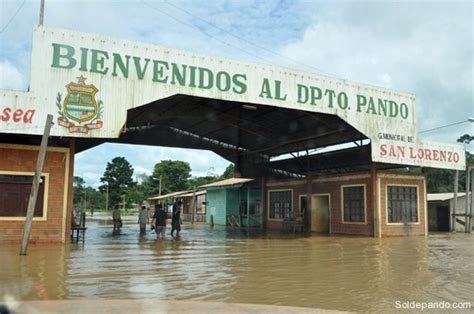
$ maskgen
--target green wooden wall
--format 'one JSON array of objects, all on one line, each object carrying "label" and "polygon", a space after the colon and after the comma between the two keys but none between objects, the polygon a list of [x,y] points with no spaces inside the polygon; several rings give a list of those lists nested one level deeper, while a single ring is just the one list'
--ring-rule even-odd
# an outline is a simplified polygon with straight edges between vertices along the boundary
[{"label": "green wooden wall", "polygon": [[[240,206],[241,202],[247,202],[247,188],[234,186],[235,187],[227,187],[211,188],[207,189],[206,198],[206,222],[210,224],[211,219],[211,215],[213,215],[215,225],[227,225],[227,215],[239,215]],[[261,198],[260,189],[250,189],[250,202],[252,203]],[[256,220],[254,219],[250,221],[250,226],[255,227],[259,227],[261,224],[261,218]],[[247,226],[248,222],[245,219],[242,223],[242,226]]]},{"label": "green wooden wall", "polygon": [[219,189],[208,189],[206,195],[206,220],[210,225],[211,219],[212,214],[214,218],[214,225],[226,225],[226,191],[223,187]]}]

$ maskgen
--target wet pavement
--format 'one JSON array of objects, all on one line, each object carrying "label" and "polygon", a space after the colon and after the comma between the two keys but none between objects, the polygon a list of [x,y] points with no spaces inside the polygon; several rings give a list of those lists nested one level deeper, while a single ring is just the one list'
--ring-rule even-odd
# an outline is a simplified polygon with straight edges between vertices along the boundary
[{"label": "wet pavement", "polygon": [[50,245],[30,245],[27,257],[18,256],[19,246],[4,245],[0,246],[0,298],[19,300],[77,300],[126,299],[180,300],[296,306],[347,311],[394,311],[395,301],[440,302],[474,302],[474,276],[472,270],[474,254],[473,236],[464,234],[435,234],[428,237],[410,237],[377,239],[360,237],[333,237],[315,236],[309,237],[233,229],[218,227],[211,228],[204,224],[185,224],[180,238],[171,238],[168,227],[166,240],[157,241],[155,234],[148,230],[146,236],[140,236],[135,217],[126,221],[120,234],[113,235],[111,221],[97,217],[87,220],[86,244]]}]

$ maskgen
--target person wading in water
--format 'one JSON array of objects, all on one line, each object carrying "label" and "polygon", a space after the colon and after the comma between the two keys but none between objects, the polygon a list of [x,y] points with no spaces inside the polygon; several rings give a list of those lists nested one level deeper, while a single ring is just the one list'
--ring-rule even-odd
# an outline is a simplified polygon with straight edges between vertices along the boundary
[{"label": "person wading in water", "polygon": [[120,210],[119,205],[116,205],[113,211],[112,210],[113,225],[114,231],[120,231],[120,229],[122,226],[122,222]]},{"label": "person wading in water", "polygon": [[174,234],[175,229],[177,233],[176,236],[179,237],[179,234],[181,230],[181,225],[180,208],[182,203],[181,200],[177,200],[173,205],[172,222],[171,236],[175,235]]},{"label": "person wading in water", "polygon": [[162,204],[157,204],[155,207],[155,211],[151,224],[155,224],[155,231],[157,235],[157,239],[164,239],[165,235],[166,223],[167,214],[164,210]]},{"label": "person wading in water", "polygon": [[140,211],[139,212],[138,222],[140,226],[140,235],[144,235],[146,232],[146,226],[149,221],[148,214],[148,212],[145,206],[142,206]]}]

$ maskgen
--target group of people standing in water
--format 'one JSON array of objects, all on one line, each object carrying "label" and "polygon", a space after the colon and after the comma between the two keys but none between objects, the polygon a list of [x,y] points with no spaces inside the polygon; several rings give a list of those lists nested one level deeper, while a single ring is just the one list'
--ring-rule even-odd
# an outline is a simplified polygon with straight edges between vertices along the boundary
[{"label": "group of people standing in water", "polygon": [[[140,227],[140,234],[143,235],[146,233],[146,228],[149,222],[152,228],[151,229],[155,231],[157,235],[157,239],[163,239],[165,236],[166,227],[167,223],[167,213],[164,208],[162,204],[156,204],[154,212],[150,221],[149,210],[144,206],[142,206],[139,212],[138,217],[138,223]],[[182,222],[181,217],[181,211],[182,201],[178,199],[174,202],[172,206],[171,227],[171,236],[174,236],[175,232],[177,237],[179,237]],[[119,208],[117,207],[113,210],[112,215],[114,227],[114,231],[120,230],[122,226],[122,222]]]}]

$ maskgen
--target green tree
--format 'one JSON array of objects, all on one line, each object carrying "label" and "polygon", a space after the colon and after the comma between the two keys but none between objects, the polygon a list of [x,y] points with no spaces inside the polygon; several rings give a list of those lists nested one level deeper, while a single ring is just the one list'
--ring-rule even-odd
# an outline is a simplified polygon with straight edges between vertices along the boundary
[{"label": "green tree", "polygon": [[126,205],[128,208],[135,204],[141,205],[144,199],[146,198],[143,190],[140,183],[140,185],[132,186],[128,188],[127,189],[125,195],[126,201]]},{"label": "green tree", "polygon": [[163,160],[155,165],[153,172],[149,179],[147,183],[151,188],[152,195],[157,195],[159,192],[159,182],[161,177],[162,190],[161,190],[162,194],[167,194],[173,192],[180,191],[188,189],[188,179],[190,178],[191,168],[189,163],[181,161],[169,160]]},{"label": "green tree", "polygon": [[100,180],[104,184],[99,188],[102,193],[104,193],[106,189],[106,184],[108,187],[109,198],[109,202],[111,208],[120,203],[122,197],[126,192],[128,188],[136,184],[132,178],[133,172],[133,168],[129,162],[123,157],[115,157],[112,161],[107,163],[106,169],[103,175]]},{"label": "green tree", "polygon": [[468,134],[466,134],[462,135],[458,140],[457,138],[457,142],[462,143],[468,144],[469,145],[471,141],[473,141],[474,140],[474,136],[472,136]]},{"label": "green tree", "polygon": [[[142,198],[142,200],[138,201],[134,201],[136,204],[140,203],[147,198],[151,196],[155,196],[154,191],[153,193],[154,187],[154,183],[152,179],[151,180],[152,176],[145,173],[138,173],[137,175],[136,173],[137,182],[136,187],[135,185],[134,190],[139,191]],[[140,194],[135,193],[135,191],[132,191],[129,193],[138,195]],[[132,198],[135,196],[131,196]]]},{"label": "green tree", "polygon": [[[454,184],[455,172],[454,170],[438,169],[429,169],[427,176],[427,187],[428,193],[439,193],[454,192]],[[466,171],[459,171],[458,190],[460,192],[465,192]],[[466,152],[466,165],[474,165],[474,154],[470,154],[469,152]]]},{"label": "green tree", "polygon": [[85,209],[91,209],[89,208],[100,209],[105,208],[105,195],[92,187],[89,186],[84,188]]},{"label": "green tree", "polygon": [[84,196],[84,191],[85,181],[82,177],[76,176],[74,176],[73,181],[73,190],[74,188],[73,197],[73,203],[76,205],[80,205],[83,200]]},{"label": "green tree", "polygon": [[150,176],[143,176],[141,177],[141,181],[137,186],[137,188],[139,188],[143,195],[144,199],[145,199],[151,196],[154,196],[158,193],[155,193],[155,183],[152,179],[152,178],[151,174]]},{"label": "green tree", "polygon": [[200,177],[191,177],[188,181],[188,187],[191,189],[207,184],[215,182],[220,180],[220,177],[218,176],[204,176]]},{"label": "green tree", "polygon": [[230,163],[226,168],[224,172],[221,176],[221,179],[226,179],[233,178],[234,176],[234,171],[235,169],[234,164]]}]

